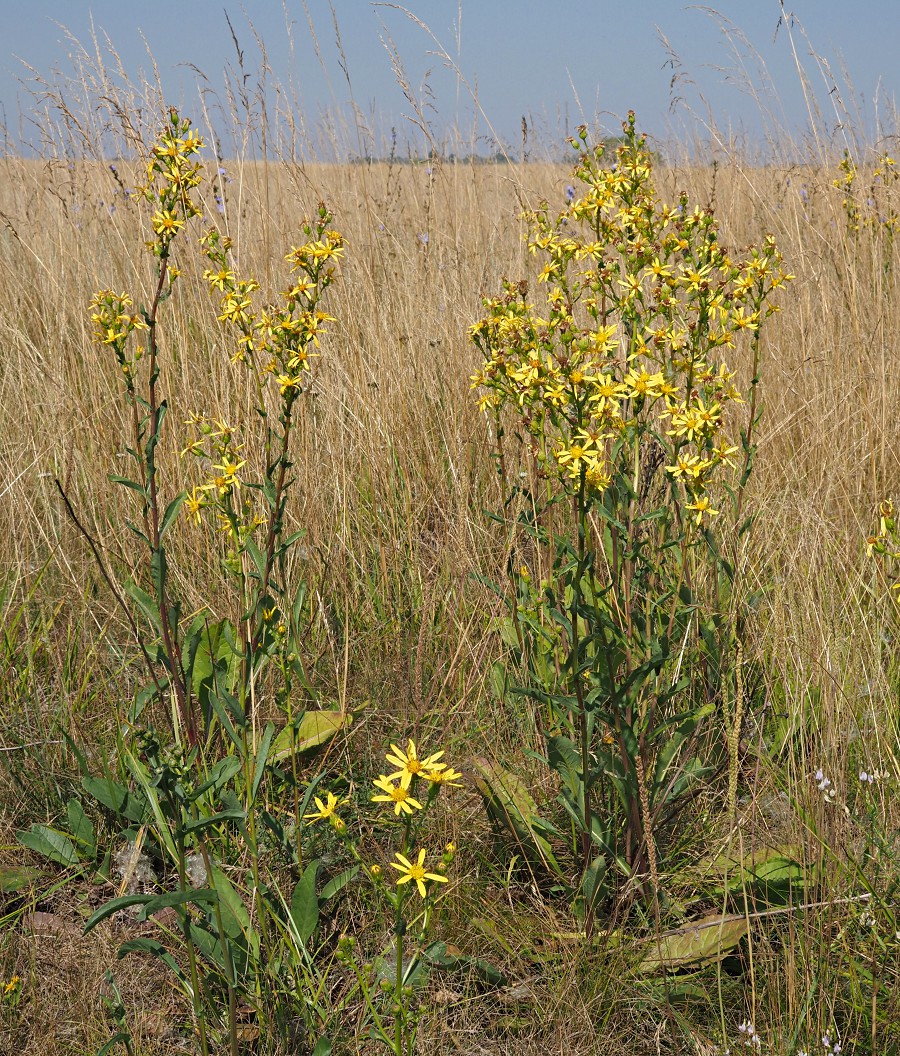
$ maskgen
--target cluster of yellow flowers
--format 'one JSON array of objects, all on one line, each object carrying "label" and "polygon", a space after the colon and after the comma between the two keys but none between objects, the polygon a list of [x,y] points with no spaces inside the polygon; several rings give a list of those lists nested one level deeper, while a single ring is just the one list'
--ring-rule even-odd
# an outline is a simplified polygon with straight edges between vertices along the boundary
[{"label": "cluster of yellow flowers", "polygon": [[213,229],[202,240],[211,267],[203,272],[212,289],[221,293],[219,320],[234,327],[239,335],[233,360],[250,362],[260,375],[274,377],[281,396],[291,402],[303,389],[305,375],[326,323],[334,321],[333,317],[318,308],[319,299],[334,277],[334,261],[343,255],[344,240],[340,232],[328,229],[331,217],[324,206],[320,206],[316,227],[307,224],[305,230],[311,241],[297,247],[292,247],[285,259],[289,263],[292,277],[291,285],[282,293],[283,304],[254,308],[253,294],[260,289],[256,279],[238,279],[227,260],[232,241]]},{"label": "cluster of yellow flowers", "polygon": [[[169,118],[169,124],[153,147],[147,169],[147,184],[141,190],[141,195],[156,208],[150,220],[156,237],[155,241],[147,243],[148,248],[161,259],[167,257],[170,244],[187,219],[203,215],[191,197],[192,190],[200,184],[202,177],[202,164],[192,159],[204,145],[198,133],[192,129],[190,120],[179,116],[173,109]],[[174,279],[178,274],[175,269],[170,269],[170,278]]]},{"label": "cluster of yellow flowers", "polygon": [[[423,757],[419,753],[416,745],[410,738],[405,751],[393,743],[386,759],[396,769],[391,773],[379,776],[373,783],[378,794],[371,796],[372,802],[390,804],[396,816],[411,817],[415,812],[423,810],[432,801],[443,785],[457,787],[461,774],[442,761],[443,750]],[[400,852],[395,855],[396,861],[389,864],[401,874],[397,881],[398,886],[414,880],[420,895],[424,898],[428,894],[425,881],[446,882],[445,871],[456,850],[451,843],[446,848],[437,872],[426,871],[426,849],[420,849],[415,861]],[[313,797],[317,811],[304,815],[304,820],[311,822],[326,820],[340,834],[346,833],[346,824],[336,811],[348,800],[340,800],[329,790],[325,799]],[[426,804],[416,797],[416,784],[421,781],[427,782],[429,788]],[[378,864],[366,867],[369,874],[377,883],[381,875],[381,868]]]},{"label": "cluster of yellow flowers", "polygon": [[236,501],[241,485],[239,473],[246,463],[241,457],[242,445],[237,443],[234,429],[223,421],[200,414],[194,414],[184,423],[195,428],[198,434],[181,453],[182,457],[190,455],[202,460],[210,472],[205,482],[193,487],[183,504],[189,518],[199,525],[202,519],[202,510],[209,508],[216,509],[219,529],[240,545],[259,527],[266,522],[266,518],[255,511],[251,499],[245,498],[241,504]]},{"label": "cluster of yellow flowers", "polygon": [[141,315],[133,311],[133,300],[127,292],[117,293],[110,290],[101,290],[95,294],[90,303],[91,320],[95,328],[93,333],[94,341],[112,348],[123,374],[129,392],[133,391],[136,365],[143,355],[144,349],[138,345],[130,353],[128,347],[129,337],[136,331],[149,329]]},{"label": "cluster of yellow flowers", "polygon": [[[880,503],[879,510],[879,524],[876,534],[868,538],[866,544],[867,555],[871,558],[877,557],[893,565],[894,575],[900,576],[900,531],[897,524],[894,504],[889,500],[885,500]],[[900,601],[900,577],[892,585],[892,591],[896,591]]]},{"label": "cluster of yellow flowers", "polygon": [[482,390],[478,404],[485,410],[512,406],[533,436],[533,450],[544,475],[555,471],[566,487],[602,493],[611,483],[611,458],[623,435],[649,429],[668,442],[664,447],[669,475],[685,485],[696,521],[714,513],[705,492],[716,471],[737,452],[724,435],[726,404],[743,401],[720,354],[746,333],[755,340],[762,319],[776,310],[767,298],[790,278],[771,238],[744,260],[733,260],[721,245],[713,216],[699,208],[690,209],[684,195],[677,206],[663,205],[653,188],[651,157],[643,138],[636,135],[631,115],[613,167],[602,165],[603,148],[588,149],[585,129],[573,144],[582,152],[575,174],[585,189],[552,218],[547,204],[526,213],[528,249],[546,259],[536,281],[550,285],[543,306],[529,301],[529,284],[505,282],[503,296],[485,301],[487,314],[469,330],[486,361],[471,382]]},{"label": "cluster of yellow flowers", "polygon": [[845,150],[839,166],[841,174],[832,181],[832,185],[844,193],[841,204],[846,215],[848,230],[856,234],[863,228],[882,229],[892,236],[900,227],[900,214],[890,193],[891,188],[900,181],[900,171],[894,158],[886,153],[879,156],[872,172],[872,177],[867,191],[860,195],[854,187],[859,177],[859,171],[849,152]]}]

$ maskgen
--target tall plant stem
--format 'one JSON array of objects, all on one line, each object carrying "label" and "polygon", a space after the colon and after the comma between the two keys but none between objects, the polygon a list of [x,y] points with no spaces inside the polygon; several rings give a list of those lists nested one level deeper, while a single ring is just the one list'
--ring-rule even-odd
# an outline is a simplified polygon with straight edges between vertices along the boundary
[{"label": "tall plant stem", "polygon": [[158,323],[158,312],[167,275],[168,247],[160,253],[158,269],[159,274],[153,301],[147,314],[149,361],[148,404],[149,414],[149,435],[145,449],[147,509],[151,555],[159,564],[157,599],[162,637],[169,662],[169,670],[179,712],[186,731],[188,745],[193,748],[197,742],[196,717],[187,691],[176,627],[172,626],[162,557],[159,500],[155,451],[159,436],[161,406],[158,399],[157,384],[159,374],[157,329]]}]

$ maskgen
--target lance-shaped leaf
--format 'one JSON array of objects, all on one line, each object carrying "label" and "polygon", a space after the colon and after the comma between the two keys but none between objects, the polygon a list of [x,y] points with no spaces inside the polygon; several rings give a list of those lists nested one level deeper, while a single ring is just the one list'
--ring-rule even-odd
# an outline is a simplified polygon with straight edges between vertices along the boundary
[{"label": "lance-shaped leaf", "polygon": [[750,928],[746,916],[735,914],[711,914],[682,926],[662,933],[648,943],[648,951],[637,970],[646,975],[661,969],[675,969],[687,966],[700,966],[720,960],[744,938]]},{"label": "lance-shaped leaf", "polygon": [[563,874],[548,841],[538,830],[542,824],[537,805],[521,778],[504,769],[499,764],[483,758],[475,758],[472,763],[477,772],[475,783],[485,802],[486,808],[493,821],[511,833],[530,862],[542,865],[558,875]]}]

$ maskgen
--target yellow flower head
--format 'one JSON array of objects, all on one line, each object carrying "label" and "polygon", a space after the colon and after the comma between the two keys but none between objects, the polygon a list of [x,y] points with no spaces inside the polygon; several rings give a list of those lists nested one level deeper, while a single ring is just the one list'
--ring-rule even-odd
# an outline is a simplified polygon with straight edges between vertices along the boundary
[{"label": "yellow flower head", "polygon": [[414,809],[422,809],[422,804],[410,795],[408,786],[401,783],[396,785],[387,777],[383,775],[373,782],[376,788],[386,794],[373,796],[371,801],[378,802],[393,803],[395,814],[399,816],[401,812],[408,815],[412,814]]},{"label": "yellow flower head", "polygon": [[457,780],[462,777],[462,774],[449,767],[445,767],[442,763],[440,769],[432,768],[423,772],[422,776],[428,780],[432,785],[450,785],[454,787],[461,787]]},{"label": "yellow flower head", "polygon": [[333,792],[329,791],[326,796],[327,801],[323,803],[322,799],[318,797],[313,798],[318,811],[303,816],[305,820],[312,822],[323,820],[327,820],[339,831],[343,831],[345,826],[336,813],[338,807],[348,801],[338,799]]},{"label": "yellow flower head", "polygon": [[437,873],[427,872],[424,864],[426,852],[424,848],[419,851],[417,860],[414,864],[402,854],[396,854],[397,862],[391,862],[390,866],[402,874],[397,881],[398,886],[409,882],[414,881],[422,898],[427,897],[427,890],[424,881],[429,880],[442,883],[447,882],[447,877]]},{"label": "yellow flower head", "polygon": [[415,743],[410,738],[405,752],[395,745],[391,744],[391,752],[385,757],[388,762],[400,768],[395,772],[387,776],[388,782],[399,778],[402,785],[408,789],[413,778],[418,776],[427,770],[442,770],[446,768],[446,764],[437,762],[445,752],[441,751],[424,758],[419,757]]}]

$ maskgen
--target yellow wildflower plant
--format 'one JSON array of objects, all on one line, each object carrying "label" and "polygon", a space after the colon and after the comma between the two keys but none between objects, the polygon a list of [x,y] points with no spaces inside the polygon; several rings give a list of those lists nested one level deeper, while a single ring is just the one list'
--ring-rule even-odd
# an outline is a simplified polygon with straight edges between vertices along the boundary
[{"label": "yellow wildflower plant", "polygon": [[[540,561],[543,578],[517,577],[503,636],[526,680],[522,690],[544,703],[543,727],[554,730],[548,764],[559,770],[565,800],[581,834],[594,832],[592,797],[604,795],[603,826],[611,833],[604,852],[587,836],[572,838],[583,881],[577,893],[588,921],[608,866],[656,876],[655,845],[646,827],[656,799],[677,785],[668,768],[686,764],[683,753],[661,747],[681,721],[690,723],[689,696],[676,700],[663,685],[679,685],[693,662],[699,688],[711,666],[703,654],[712,639],[699,637],[701,599],[710,603],[712,624],[723,639],[732,623],[725,615],[734,566],[722,553],[741,520],[745,484],[752,468],[762,330],[776,291],[791,278],[771,236],[742,255],[726,246],[711,210],[691,204],[683,194],[676,203],[663,202],[654,184],[654,158],[630,113],[613,158],[589,141],[584,126],[570,142],[577,153],[572,192],[560,209],[543,202],[523,212],[531,278],[505,282],[499,295],[484,300],[484,314],[469,330],[484,362],[472,381],[480,406],[492,420],[506,509],[519,511],[507,524],[510,569]],[[747,403],[722,356],[726,348],[752,361]],[[603,727],[618,732],[611,746],[599,736]],[[715,659],[716,672],[728,670],[724,658]]]}]

